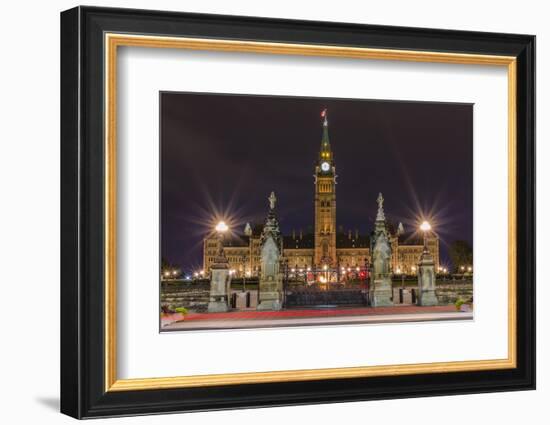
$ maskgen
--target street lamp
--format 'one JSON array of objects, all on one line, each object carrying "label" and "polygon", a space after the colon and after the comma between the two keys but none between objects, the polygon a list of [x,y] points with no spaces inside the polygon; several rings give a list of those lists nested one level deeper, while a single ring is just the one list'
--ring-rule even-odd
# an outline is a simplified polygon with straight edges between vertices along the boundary
[{"label": "street lamp", "polygon": [[223,237],[225,233],[230,229],[224,221],[219,221],[215,227],[215,231],[217,232],[218,236],[218,251],[217,255],[218,259],[216,261],[218,262],[227,263],[227,259],[226,261],[225,258],[223,247]]},{"label": "street lamp", "polygon": [[424,220],[420,226],[420,229],[423,233],[424,250],[427,250],[426,233],[430,231],[432,228],[429,222]]},{"label": "street lamp", "polygon": [[243,266],[243,270],[244,272],[242,276],[243,282],[242,292],[246,292],[246,278],[249,274],[249,272],[245,270],[246,268],[246,256],[243,256],[242,259]]},{"label": "street lamp", "polygon": [[218,244],[219,242],[218,249],[219,253],[218,251],[219,256],[223,256],[223,235],[230,229],[224,221],[219,221],[215,227],[215,231],[217,232],[218,236]]},{"label": "street lamp", "polygon": [[399,266],[396,270],[396,273],[401,276],[402,290],[404,287],[404,283],[405,275]]}]

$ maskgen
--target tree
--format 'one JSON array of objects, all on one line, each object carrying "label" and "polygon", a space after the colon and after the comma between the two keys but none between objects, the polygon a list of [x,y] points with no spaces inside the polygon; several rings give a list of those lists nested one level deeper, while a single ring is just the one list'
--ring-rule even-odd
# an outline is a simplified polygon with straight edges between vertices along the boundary
[{"label": "tree", "polygon": [[469,266],[473,264],[473,253],[472,248],[469,243],[463,240],[457,240],[452,243],[449,250],[449,254],[454,267],[455,272],[459,271],[461,266]]}]

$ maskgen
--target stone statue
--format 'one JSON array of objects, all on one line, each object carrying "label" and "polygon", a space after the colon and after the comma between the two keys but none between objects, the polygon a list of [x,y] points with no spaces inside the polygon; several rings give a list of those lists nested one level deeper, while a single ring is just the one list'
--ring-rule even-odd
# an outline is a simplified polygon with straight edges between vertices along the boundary
[{"label": "stone statue", "polygon": [[272,191],[269,198],[268,198],[271,210],[275,209],[275,207],[277,199],[273,191]]},{"label": "stone statue", "polygon": [[269,237],[265,241],[261,249],[261,279],[266,282],[272,281],[276,281],[279,270],[279,250],[273,238]]},{"label": "stone statue", "polygon": [[390,245],[385,235],[381,234],[376,240],[373,252],[372,258],[375,276],[378,275],[385,275],[390,273],[389,267],[390,263],[391,255],[391,250]]},{"label": "stone statue", "polygon": [[382,193],[379,193],[377,200],[378,208],[377,214],[376,221],[385,221],[385,216],[383,207],[384,199],[382,195]]}]

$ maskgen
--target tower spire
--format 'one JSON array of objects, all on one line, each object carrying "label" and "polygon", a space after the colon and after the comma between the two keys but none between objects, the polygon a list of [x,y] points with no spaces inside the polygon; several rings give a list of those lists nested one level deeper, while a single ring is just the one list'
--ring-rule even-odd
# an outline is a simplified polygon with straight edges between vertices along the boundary
[{"label": "tower spire", "polygon": [[315,247],[315,255],[314,264],[327,266],[334,263],[337,259],[336,254],[336,196],[335,192],[336,178],[333,156],[329,141],[327,108],[321,111],[322,127],[322,136],[318,162],[315,167],[315,237],[314,241]]},{"label": "tower spire", "polygon": [[328,113],[326,108],[322,111],[321,116],[323,119],[323,131],[321,143],[321,152],[330,152],[330,145],[328,129]]}]

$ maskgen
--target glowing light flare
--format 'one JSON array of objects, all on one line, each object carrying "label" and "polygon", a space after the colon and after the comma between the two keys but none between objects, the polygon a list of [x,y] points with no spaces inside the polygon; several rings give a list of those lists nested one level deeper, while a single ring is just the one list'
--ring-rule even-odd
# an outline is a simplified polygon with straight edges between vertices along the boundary
[{"label": "glowing light flare", "polygon": [[224,221],[219,221],[216,226],[215,229],[218,233],[224,233],[228,231],[230,229]]},{"label": "glowing light flare", "polygon": [[423,221],[421,225],[420,224],[420,229],[424,232],[430,231],[432,228],[429,222],[427,221]]},{"label": "glowing light flare", "polygon": [[[408,207],[408,213],[402,216],[395,216],[395,220],[402,223],[406,232],[411,231],[405,238],[405,242],[412,242],[419,236],[429,237],[427,235],[432,235],[438,238],[441,245],[447,246],[451,243],[447,238],[451,236],[455,238],[454,232],[456,231],[457,225],[459,218],[458,209],[438,195],[436,198],[431,200],[429,205],[427,204],[423,206],[419,203]],[[425,221],[431,226],[428,232],[420,227]],[[411,199],[420,199],[415,195],[411,195]]]}]

